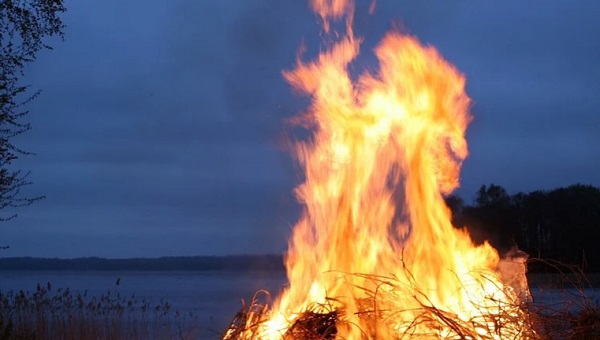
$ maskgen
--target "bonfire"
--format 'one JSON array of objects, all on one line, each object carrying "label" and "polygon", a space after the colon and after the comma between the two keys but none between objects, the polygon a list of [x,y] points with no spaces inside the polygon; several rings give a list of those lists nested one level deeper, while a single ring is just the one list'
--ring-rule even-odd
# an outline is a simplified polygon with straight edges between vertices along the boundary
[{"label": "bonfire", "polygon": [[[223,339],[398,339],[402,338],[501,339],[535,338],[525,306],[528,298],[524,255],[501,260],[498,252],[487,243],[475,246],[466,230],[454,228],[444,198],[458,187],[460,166],[468,153],[465,132],[472,117],[469,113],[470,100],[465,91],[465,77],[432,47],[423,45],[414,37],[394,31],[387,34],[374,51],[379,63],[378,70],[352,78],[348,68],[358,55],[361,41],[352,31],[354,4],[349,0],[312,0],[309,5],[320,16],[328,47],[312,62],[299,61],[294,69],[282,73],[293,88],[311,97],[312,103],[305,114],[295,120],[312,133],[309,139],[297,142],[294,151],[304,172],[304,181],[294,191],[303,206],[303,213],[293,230],[285,263],[290,286],[272,303],[262,303],[258,300],[238,314]],[[341,34],[331,27],[340,22]]]}]

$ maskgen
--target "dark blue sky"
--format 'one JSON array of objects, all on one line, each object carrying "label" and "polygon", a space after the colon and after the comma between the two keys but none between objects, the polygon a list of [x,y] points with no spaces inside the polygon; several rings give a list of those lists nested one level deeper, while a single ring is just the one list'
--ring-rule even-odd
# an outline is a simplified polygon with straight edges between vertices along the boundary
[{"label": "dark blue sky", "polygon": [[[291,191],[298,178],[297,169],[283,147],[284,118],[301,113],[307,99],[295,97],[281,77],[281,70],[292,68],[299,45],[306,41],[308,58],[321,48],[317,19],[309,10],[305,0],[67,1],[65,42],[53,41],[54,51],[41,53],[37,61],[28,67],[26,81],[43,92],[29,107],[34,130],[18,138],[17,144],[39,155],[24,158],[16,165],[32,170],[30,193],[47,195],[45,200],[19,211],[19,219],[2,224],[2,243],[12,245],[3,256],[77,257],[82,256],[126,257],[280,252],[284,249],[298,209]],[[376,67],[370,50],[394,24],[437,48],[467,76],[467,89],[474,102],[472,111],[475,118],[468,131],[470,155],[463,167],[460,195],[470,201],[479,185],[493,183],[504,186],[510,193],[552,188],[577,183],[600,185],[600,2],[555,0],[486,2],[480,1],[413,1],[379,0],[374,15],[366,14],[370,1],[359,1],[355,23],[357,34],[366,38],[356,69]]]}]

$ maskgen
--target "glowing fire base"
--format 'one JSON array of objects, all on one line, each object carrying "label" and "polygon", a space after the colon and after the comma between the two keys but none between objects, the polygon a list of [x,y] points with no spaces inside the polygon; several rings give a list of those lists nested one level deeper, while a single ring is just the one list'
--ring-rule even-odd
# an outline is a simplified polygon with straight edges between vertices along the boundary
[{"label": "glowing fire base", "polygon": [[[248,308],[241,308],[222,339],[335,339],[340,333],[345,335],[339,338],[362,339],[533,339],[539,338],[533,330],[527,306],[520,301],[529,301],[529,291],[523,286],[525,270],[524,258],[513,257],[503,261],[503,267],[510,268],[512,286],[505,286],[503,296],[486,296],[480,301],[472,301],[472,309],[470,315],[462,315],[455,312],[439,308],[432,304],[425,291],[415,282],[405,287],[406,281],[414,280],[408,270],[403,271],[404,278],[354,274],[327,272],[346,284],[354,276],[371,283],[376,290],[365,289],[365,287],[347,286],[348,292],[353,291],[355,297],[326,297],[310,306],[305,310],[284,315],[269,309],[270,300],[269,293],[262,291],[257,293]],[[472,278],[455,279],[467,285],[465,289],[475,300],[495,274],[489,273],[492,277],[488,278],[484,275],[476,275],[485,281],[477,282]],[[349,316],[347,304],[350,299],[358,310]],[[400,304],[408,301],[412,304],[411,309]],[[357,300],[356,296],[364,296]],[[499,290],[494,289],[496,295]]]}]

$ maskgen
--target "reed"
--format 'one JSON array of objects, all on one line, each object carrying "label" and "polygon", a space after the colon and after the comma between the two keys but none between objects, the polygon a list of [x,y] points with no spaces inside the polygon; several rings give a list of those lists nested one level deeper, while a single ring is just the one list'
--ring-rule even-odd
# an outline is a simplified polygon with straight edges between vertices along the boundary
[{"label": "reed", "polygon": [[133,339],[195,339],[195,330],[193,326],[195,318],[192,314],[184,314],[173,310],[168,302],[163,300],[155,304],[143,299],[138,299],[135,295],[123,296],[117,292],[109,290],[99,296],[89,296],[87,291],[79,292],[64,288],[53,290],[50,284],[44,285],[38,284],[37,289],[32,292],[22,290],[16,291],[0,292],[0,339]]}]

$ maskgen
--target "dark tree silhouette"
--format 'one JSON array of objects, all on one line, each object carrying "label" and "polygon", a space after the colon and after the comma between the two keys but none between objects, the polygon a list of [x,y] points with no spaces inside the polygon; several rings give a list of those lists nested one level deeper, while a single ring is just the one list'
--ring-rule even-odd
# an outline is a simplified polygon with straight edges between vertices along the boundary
[{"label": "dark tree silhouette", "polygon": [[475,200],[476,206],[481,208],[488,207],[507,207],[510,203],[510,198],[506,191],[503,187],[494,184],[490,184],[489,187],[485,185],[482,185],[477,193]]},{"label": "dark tree silhouette", "polygon": [[528,248],[531,253],[542,258],[551,258],[563,262],[588,266],[596,271],[600,266],[600,247],[598,247],[598,240],[600,236],[600,189],[591,186],[578,184],[564,188],[560,188],[549,191],[538,191],[524,195],[522,204],[519,208],[519,222],[524,228],[524,238],[523,247]]},{"label": "dark tree silhouette", "polygon": [[579,184],[547,191],[535,191],[528,193],[518,193],[511,196],[500,186],[493,184],[479,188],[473,206],[465,205],[458,210],[455,198],[446,201],[454,213],[453,223],[458,227],[466,227],[475,243],[489,242],[502,253],[507,251],[516,245],[531,256],[546,260],[555,260],[565,264],[582,266],[585,270],[596,271],[600,270],[600,248],[597,243],[600,238],[600,189],[592,186]]},{"label": "dark tree silhouette", "polygon": [[515,213],[511,202],[511,198],[503,187],[493,184],[488,185],[490,186],[482,185],[476,194],[473,206],[464,206],[459,213],[453,219],[453,223],[458,227],[467,227],[473,241],[478,244],[488,241],[493,246],[501,252],[507,251],[514,247],[518,232],[515,230],[517,226]]},{"label": "dark tree silhouette", "polygon": [[[26,64],[34,61],[38,52],[43,49],[52,49],[44,41],[52,36],[64,37],[64,26],[59,15],[66,11],[62,0],[0,0],[0,152],[0,210],[30,205],[34,202],[43,198],[43,196],[25,197],[21,194],[21,189],[30,183],[27,179],[29,172],[14,168],[12,164],[18,157],[29,153],[13,144],[12,139],[17,136],[31,129],[31,125],[22,121],[23,117],[29,112],[23,107],[39,95],[39,91],[28,93],[29,86],[20,83],[19,78],[24,75],[23,70]],[[15,213],[0,216],[0,221],[11,219],[17,216]]]}]

